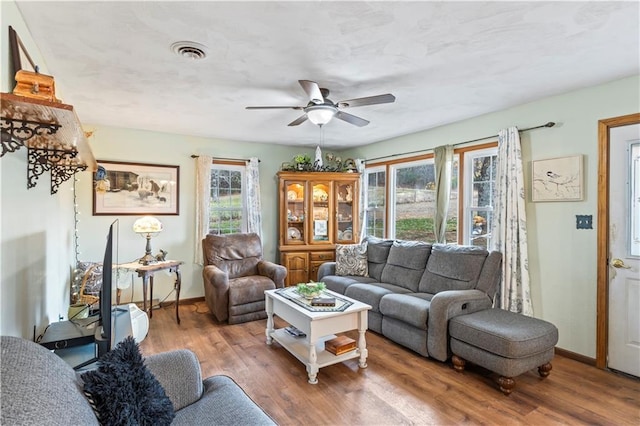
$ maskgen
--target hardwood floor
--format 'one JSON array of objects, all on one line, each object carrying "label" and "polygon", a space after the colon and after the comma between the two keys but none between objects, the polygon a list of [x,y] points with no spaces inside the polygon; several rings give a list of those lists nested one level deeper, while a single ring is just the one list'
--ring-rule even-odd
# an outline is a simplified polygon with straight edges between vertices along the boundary
[{"label": "hardwood floor", "polygon": [[[175,349],[186,348],[193,350],[200,359],[203,377],[219,374],[229,375],[280,425],[452,425],[456,424],[539,425],[563,424],[606,425],[640,425],[640,380],[606,371],[557,355],[552,362],[553,369],[549,377],[542,380],[534,369],[516,378],[516,388],[511,396],[502,395],[495,382],[497,375],[470,364],[462,374],[454,371],[450,362],[444,363],[422,357],[372,332],[366,333],[369,355],[367,369],[360,369],[356,359],[320,369],[317,385],[308,384],[304,366],[277,343],[267,347],[265,339],[266,320],[236,325],[218,324],[202,302],[180,306],[181,326],[175,322],[175,307],[171,305],[155,310],[148,335],[140,346],[144,355]],[[281,327],[286,323],[276,318],[276,326]],[[356,333],[346,333],[354,339]]]}]

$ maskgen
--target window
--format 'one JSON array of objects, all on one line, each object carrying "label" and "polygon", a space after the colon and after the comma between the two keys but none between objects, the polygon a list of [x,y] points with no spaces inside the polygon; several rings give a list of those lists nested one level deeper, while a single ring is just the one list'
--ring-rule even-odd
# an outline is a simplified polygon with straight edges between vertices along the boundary
[{"label": "window", "polygon": [[366,234],[380,238],[384,238],[386,203],[385,205],[386,183],[386,171],[385,167],[374,167],[365,171],[366,181],[366,199],[365,203],[366,207],[365,219],[366,223]]},{"label": "window", "polygon": [[[435,167],[433,157],[404,163],[367,168],[365,172],[365,180],[367,197],[366,204],[366,229],[367,235],[431,242],[435,241],[434,221],[435,215]],[[450,243],[458,242],[457,232],[458,214],[458,159],[455,155],[452,171],[451,194],[447,222],[446,240]],[[387,206],[385,201],[386,185],[388,181],[391,204]],[[385,220],[388,206],[389,221]],[[388,169],[390,181],[386,178]]]},{"label": "window", "polygon": [[391,199],[393,203],[390,214],[392,223],[391,236],[398,239],[409,240],[434,241],[433,224],[433,219],[435,215],[435,175],[433,159],[405,163],[391,166],[392,181],[391,186]]},{"label": "window", "polygon": [[497,153],[497,148],[490,148],[481,150],[469,151],[464,154],[465,174],[464,215],[465,220],[463,244],[479,246],[486,248],[491,248],[492,244],[490,231],[492,222],[493,206],[493,194],[495,185]]},{"label": "window", "polygon": [[246,210],[244,193],[245,171],[245,165],[214,164],[211,165],[211,187],[209,232],[215,234],[226,234],[242,232],[246,232],[247,227],[246,222]]},{"label": "window", "polygon": [[[432,155],[421,158],[416,157],[400,162],[396,161],[369,167],[365,169],[365,180],[367,199],[366,234],[371,236],[430,242],[435,242],[434,225],[436,207],[435,194],[435,167]],[[490,234],[493,217],[493,197],[496,180],[497,142],[455,151],[453,162],[450,203],[447,217],[446,242],[478,246],[491,249],[493,245]],[[463,188],[464,194],[458,193]],[[387,190],[389,202],[386,201]],[[463,217],[458,220],[459,213]]]}]

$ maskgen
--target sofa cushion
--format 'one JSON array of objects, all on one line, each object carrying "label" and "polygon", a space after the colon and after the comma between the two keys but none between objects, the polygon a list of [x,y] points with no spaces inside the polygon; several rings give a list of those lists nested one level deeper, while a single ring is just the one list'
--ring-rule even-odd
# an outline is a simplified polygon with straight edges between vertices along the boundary
[{"label": "sofa cushion", "polygon": [[393,242],[388,255],[387,262],[382,272],[381,281],[398,285],[414,292],[418,291],[418,286],[428,261],[431,250],[431,245],[423,242],[413,241],[402,241],[398,240]]},{"label": "sofa cushion", "polygon": [[350,285],[346,290],[345,294],[346,296],[357,300],[364,303],[369,304],[374,312],[380,312],[379,308],[379,304],[382,297],[388,294],[397,293],[408,293],[409,290],[395,285],[382,283],[370,284],[359,283]]},{"label": "sofa cushion", "polygon": [[488,252],[481,247],[438,244],[434,244],[431,251],[424,273],[419,281],[418,291],[421,292],[434,294],[442,291],[451,290],[463,290],[475,288]]},{"label": "sofa cushion", "polygon": [[431,296],[423,293],[411,293],[407,294],[388,294],[382,297],[379,306],[380,312],[386,317],[394,318],[423,330],[427,330],[427,325]]},{"label": "sofa cushion", "polygon": [[324,282],[328,290],[334,291],[341,294],[345,294],[347,288],[353,284],[362,283],[369,283],[376,282],[373,278],[367,277],[349,276],[344,276],[330,275],[322,277],[322,282]]},{"label": "sofa cushion", "polygon": [[368,276],[367,247],[366,241],[361,244],[351,244],[347,245],[337,244],[335,250],[336,261],[335,274],[341,276]]},{"label": "sofa cushion", "polygon": [[231,280],[228,292],[228,306],[234,306],[241,305],[253,302],[264,302],[264,291],[267,290],[275,289],[276,287],[273,281],[267,277],[256,275],[255,276],[243,277]]},{"label": "sofa cushion", "polygon": [[382,272],[384,267],[386,264],[388,255],[393,242],[393,240],[382,239],[370,236],[366,236],[365,240],[367,244],[368,275],[378,282],[381,281]]},{"label": "sofa cushion", "polygon": [[175,415],[173,405],[158,381],[144,364],[138,345],[133,337],[129,336],[119,343],[116,348],[102,356],[98,362],[98,368],[81,374],[84,384],[84,391],[95,410],[100,423],[104,425],[139,424],[170,425]]},{"label": "sofa cushion", "polygon": [[0,356],[1,400],[0,425],[50,424],[71,425],[99,425],[97,419],[91,407],[80,389],[80,384],[75,372],[64,360],[39,344],[18,337],[2,336],[0,346],[1,352]]}]

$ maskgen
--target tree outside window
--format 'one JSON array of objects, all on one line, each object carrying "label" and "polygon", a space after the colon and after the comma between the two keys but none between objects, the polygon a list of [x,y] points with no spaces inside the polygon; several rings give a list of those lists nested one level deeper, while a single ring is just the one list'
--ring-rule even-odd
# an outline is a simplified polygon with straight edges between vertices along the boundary
[{"label": "tree outside window", "polygon": [[243,194],[244,190],[244,166],[223,165],[213,164],[211,170],[211,187],[209,232],[215,234],[226,234],[242,232],[246,232],[246,216],[245,203]]},{"label": "tree outside window", "polygon": [[493,208],[493,193],[495,185],[497,153],[497,148],[492,148],[487,150],[466,152],[465,157],[465,164],[467,164],[467,190],[465,196],[465,219],[466,223],[464,243],[485,248],[491,247],[491,231]]},{"label": "tree outside window", "polygon": [[[393,234],[396,239],[436,242],[434,224],[436,205],[435,176],[435,166],[432,158],[424,160],[392,166],[394,181],[392,188],[392,197],[394,202],[392,211],[394,228]],[[457,243],[458,203],[458,162],[456,157],[453,164],[450,202],[447,217],[446,242]]]}]

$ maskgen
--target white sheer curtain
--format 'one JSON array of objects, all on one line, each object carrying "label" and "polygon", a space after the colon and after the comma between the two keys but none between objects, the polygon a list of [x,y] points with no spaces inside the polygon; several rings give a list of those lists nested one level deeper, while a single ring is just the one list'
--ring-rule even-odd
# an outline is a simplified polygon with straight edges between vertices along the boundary
[{"label": "white sheer curtain", "polygon": [[261,204],[260,199],[259,166],[259,158],[253,157],[249,159],[246,165],[245,178],[245,191],[247,211],[247,231],[257,233],[262,240]]},{"label": "white sheer curtain", "polygon": [[360,241],[361,243],[366,235],[367,206],[365,205],[366,199],[366,193],[365,170],[365,159],[359,159],[361,158],[355,160],[357,171],[361,174],[360,179],[360,187],[359,202],[360,210],[359,214],[360,220]]},{"label": "white sheer curtain", "polygon": [[494,215],[492,229],[495,250],[499,251],[503,254],[502,275],[502,281],[500,291],[500,308],[532,317],[533,313],[530,291],[530,279],[528,269],[528,258],[525,201],[525,192],[519,131],[515,126],[499,131],[498,153],[496,171],[496,184],[494,196]]},{"label": "white sheer curtain", "polygon": [[202,266],[204,262],[202,248],[202,240],[209,231],[209,218],[210,208],[209,210],[211,191],[211,183],[210,178],[211,174],[212,156],[201,155],[196,158],[196,208],[195,227],[194,250],[194,263]]},{"label": "white sheer curtain", "polygon": [[441,146],[436,147],[434,151],[435,170],[436,202],[436,207],[434,227],[436,242],[441,243],[446,243],[446,225],[451,189],[451,184],[453,157],[454,150],[452,145]]}]

